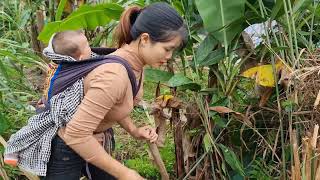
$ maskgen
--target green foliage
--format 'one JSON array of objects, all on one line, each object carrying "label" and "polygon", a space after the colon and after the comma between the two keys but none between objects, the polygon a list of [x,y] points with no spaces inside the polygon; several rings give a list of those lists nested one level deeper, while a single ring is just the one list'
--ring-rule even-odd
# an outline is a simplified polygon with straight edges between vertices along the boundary
[{"label": "green foliage", "polygon": [[[131,159],[125,161],[125,165],[135,170],[144,177],[153,179],[156,178],[158,179],[160,176],[160,174],[157,169],[155,165],[151,163],[150,159],[146,156],[145,155],[137,158]],[[174,164],[175,158],[174,149],[174,145],[171,138],[170,140],[167,140],[164,147],[160,149],[159,150],[167,170],[169,174],[173,174],[174,172]]]},{"label": "green foliage", "polygon": [[282,102],[281,103],[282,108],[283,107],[286,112],[293,112],[295,108],[296,105],[294,101],[290,100],[286,100]]},{"label": "green foliage", "polygon": [[164,71],[156,69],[146,68],[144,72],[145,74],[145,80],[148,81],[158,83],[158,82],[165,83],[170,80],[171,77],[172,79],[173,74],[166,71]]},{"label": "green foliage", "polygon": [[[230,1],[228,0],[198,0],[200,1],[195,1],[197,5],[200,14],[203,20],[205,28],[212,33],[215,38],[222,42],[224,41],[224,30],[226,34],[226,40],[230,43],[233,38],[243,30],[241,25],[243,21],[244,12],[245,8],[245,0]],[[215,20],[213,21],[212,17],[215,17]]]},{"label": "green foliage", "polygon": [[250,167],[248,171],[248,175],[249,177],[254,179],[269,180],[273,179],[271,174],[270,171],[272,169],[272,165],[266,165],[266,164],[263,159],[258,159],[257,161],[256,159]]},{"label": "green foliage", "polygon": [[144,159],[138,158],[136,159],[131,159],[126,161],[126,166],[135,170],[144,177],[148,178],[152,178],[152,179],[157,177],[160,176],[159,172],[158,172],[156,167],[151,164],[149,159]]},{"label": "green foliage", "polygon": [[155,69],[146,69],[145,71],[146,81],[155,82],[157,83],[160,82],[169,86],[170,87],[178,87],[182,90],[186,90],[187,89],[195,91],[199,91],[201,88],[201,86],[197,83],[195,83],[189,78],[184,75],[180,74],[176,74],[174,75],[168,72]]},{"label": "green foliage", "polygon": [[210,52],[208,56],[206,58],[199,62],[199,65],[202,66],[210,66],[216,64],[217,64],[222,60],[225,58],[224,50],[222,49],[217,49],[215,50]]},{"label": "green foliage", "polygon": [[183,89],[188,89],[197,91],[201,89],[201,86],[198,84],[193,82],[192,80],[185,76],[181,74],[177,74],[175,75],[168,81],[168,85],[171,87],[181,87]]},{"label": "green foliage", "polygon": [[94,6],[87,5],[83,5],[78,9],[70,14],[67,18],[61,21],[57,21],[48,23],[39,35],[38,39],[46,43],[48,42],[50,38],[54,33],[66,30],[70,30],[85,29],[92,30],[99,26],[103,26],[111,22],[111,20],[115,20],[119,19],[123,9],[122,7],[116,4],[109,3],[107,4],[101,4]]},{"label": "green foliage", "polygon": [[210,135],[207,133],[206,133],[203,139],[203,142],[206,152],[211,152],[212,150],[212,144],[210,140]]},{"label": "green foliage", "polygon": [[[30,104],[30,102],[36,100],[38,97],[38,93],[35,88],[30,76],[31,69],[35,70],[35,66],[40,68],[44,65],[44,61],[33,52],[31,48],[29,28],[36,8],[39,4],[39,0],[33,1],[32,4],[28,4],[28,2],[12,1],[5,0],[0,2],[0,22],[1,26],[0,31],[0,135],[7,140],[10,136],[27,123],[26,120],[34,113],[34,109]],[[5,171],[11,179],[17,179],[21,174],[17,168],[12,168],[8,166],[4,166]],[[0,146],[0,152],[3,153],[3,146]]]},{"label": "green foliage", "polygon": [[61,20],[61,16],[62,18],[63,11],[67,2],[67,0],[61,0],[59,3],[55,17],[56,22],[57,21]]},{"label": "green foliage", "polygon": [[33,107],[29,105],[30,101],[35,101],[38,97],[38,95],[34,88],[30,78],[30,74],[27,74],[26,69],[29,69],[36,65],[41,67],[43,63],[38,56],[34,55],[30,49],[26,48],[18,42],[12,41],[7,40],[3,41],[0,40],[0,45],[5,45],[5,49],[0,50],[0,117],[0,121],[1,126],[0,135],[5,135],[6,138],[12,133],[24,125],[31,112],[34,111]]},{"label": "green foliage", "polygon": [[[248,61],[269,62],[277,55],[287,62],[289,66],[296,68],[302,64],[298,57],[301,49],[306,47],[310,52],[320,40],[319,30],[320,8],[317,2],[309,0],[282,1],[264,0],[233,0],[201,0],[197,1],[185,0],[172,0],[167,2],[172,4],[184,18],[187,24],[189,33],[189,41],[185,50],[176,54],[181,58],[174,66],[175,74],[153,69],[146,69],[145,97],[150,101],[154,100],[156,84],[148,82],[162,83],[170,87],[178,87],[177,96],[186,102],[197,101],[202,117],[197,126],[187,130],[192,136],[192,141],[197,148],[196,158],[201,157],[203,153],[210,154],[212,158],[208,164],[213,170],[218,179],[241,179],[245,178],[258,179],[273,179],[279,177],[285,177],[287,172],[291,153],[288,140],[280,137],[286,136],[287,129],[279,123],[286,122],[282,117],[291,116],[297,105],[286,97],[280,98],[279,90],[274,89],[275,94],[269,100],[270,109],[277,109],[278,100],[284,114],[268,113],[257,106],[259,99],[254,82],[239,77],[242,66]],[[35,19],[34,12],[45,4],[40,0],[27,4],[6,0],[0,3],[1,12],[0,17],[0,126],[0,134],[7,138],[18,129],[25,124],[26,119],[32,114],[33,110],[29,103],[39,97],[38,93],[27,77],[34,74],[26,73],[26,69],[36,66],[43,66],[42,60],[31,49],[30,27]],[[47,24],[39,37],[42,41],[47,42],[53,33],[63,30],[84,28],[88,30],[95,30],[97,26],[104,26],[104,31],[87,33],[93,38],[92,44],[99,47],[104,37],[108,38],[124,7],[131,4],[138,4],[143,6],[158,0],[150,0],[145,2],[141,0],[117,0],[107,1],[118,4],[99,4],[95,6],[85,5],[76,10],[65,19],[61,20],[62,12],[66,2],[62,0],[53,14],[49,13],[56,21]],[[263,44],[253,49],[246,47],[241,36],[241,31],[250,24],[263,22],[268,19],[277,20],[282,32],[274,32],[270,30],[263,38]],[[126,161],[126,165],[134,169],[147,178],[159,178],[158,172],[147,157],[146,148],[142,147],[129,149],[138,155]],[[253,123],[253,127],[249,127],[230,113],[221,114],[205,109],[209,106],[224,106],[241,113]],[[174,153],[174,144],[168,144],[161,152],[169,172],[173,175]],[[142,109],[136,109],[133,114],[139,123],[143,124],[144,115]],[[7,172],[14,178],[19,175],[18,171],[6,167]],[[275,155],[280,156],[281,160],[274,158],[268,145],[276,150]],[[237,52],[243,48],[253,56],[242,55]],[[171,93],[169,88],[163,88],[161,94]],[[126,148],[128,144],[117,144],[118,149]],[[218,80],[209,86],[206,81]],[[204,166],[202,161],[196,166]],[[190,88],[193,92],[183,91]]]},{"label": "green foliage", "polygon": [[222,144],[218,144],[218,145],[221,149],[223,153],[225,160],[230,166],[233,170],[237,171],[240,175],[245,176],[244,170],[242,165],[238,159],[235,153],[230,149]]},{"label": "green foliage", "polygon": [[218,43],[216,39],[211,35],[209,35],[211,34],[207,35],[205,39],[200,43],[197,49],[195,56],[197,62],[200,63],[205,60],[215,47]]}]

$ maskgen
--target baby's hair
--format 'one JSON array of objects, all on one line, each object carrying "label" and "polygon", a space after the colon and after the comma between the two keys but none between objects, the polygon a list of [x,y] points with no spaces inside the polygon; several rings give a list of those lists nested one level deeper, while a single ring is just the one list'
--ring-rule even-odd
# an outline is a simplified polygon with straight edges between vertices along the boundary
[{"label": "baby's hair", "polygon": [[69,30],[67,31],[59,32],[55,34],[52,40],[52,44],[54,52],[58,54],[70,56],[76,59],[80,58],[77,56],[79,55],[81,50],[76,38],[75,37],[80,35],[84,35],[84,32],[81,30],[73,31]]}]

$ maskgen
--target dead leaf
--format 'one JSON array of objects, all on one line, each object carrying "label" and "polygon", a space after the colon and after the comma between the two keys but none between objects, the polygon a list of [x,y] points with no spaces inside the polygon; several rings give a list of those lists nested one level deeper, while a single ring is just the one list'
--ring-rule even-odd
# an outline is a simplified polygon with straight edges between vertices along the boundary
[{"label": "dead leaf", "polygon": [[179,109],[182,108],[183,103],[178,99],[177,98],[173,98],[169,100],[167,104],[167,107],[170,108],[175,108]]},{"label": "dead leaf", "polygon": [[212,106],[214,107],[209,107],[209,109],[220,113],[231,113],[242,114],[240,113],[235,111],[229,108],[222,106]]},{"label": "dead leaf", "polygon": [[269,87],[265,87],[262,95],[261,96],[259,103],[259,107],[261,107],[265,106],[265,105],[272,94],[273,90],[273,88]]},{"label": "dead leaf", "polygon": [[[262,65],[251,68],[243,72],[241,75],[248,78],[255,79],[256,83],[262,86],[269,87],[275,87],[275,85],[276,83],[274,78],[275,76],[273,72],[273,68],[272,64],[268,64],[266,65]],[[275,73],[277,74],[282,70],[288,75],[292,72],[291,68],[287,65],[286,65],[284,61],[278,58],[278,59],[275,65]]]},{"label": "dead leaf", "polygon": [[241,113],[235,111],[229,108],[222,106],[215,106],[213,107],[209,107],[209,110],[211,110],[215,111],[219,113],[230,113],[234,114],[234,116],[238,119],[242,120],[244,122],[249,126],[252,127],[252,123],[251,122],[246,116]]},{"label": "dead leaf", "polygon": [[170,108],[181,108],[182,104],[182,102],[177,98],[171,95],[160,95],[162,96],[158,96],[153,104],[155,108],[159,109]]}]

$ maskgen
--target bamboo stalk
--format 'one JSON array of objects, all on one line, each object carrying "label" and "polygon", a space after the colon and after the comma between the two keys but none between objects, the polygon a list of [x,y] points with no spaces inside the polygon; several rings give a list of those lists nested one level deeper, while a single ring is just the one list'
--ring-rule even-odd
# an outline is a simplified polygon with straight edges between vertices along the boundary
[{"label": "bamboo stalk", "polygon": [[311,144],[313,150],[316,150],[317,140],[318,133],[319,127],[319,126],[317,123],[314,128],[313,135],[312,139]]},{"label": "bamboo stalk", "polygon": [[300,161],[298,149],[297,139],[296,134],[296,130],[293,130],[292,133],[293,150],[294,162],[294,168],[295,168],[293,173],[295,174],[295,180],[301,180],[300,165]]},{"label": "bamboo stalk", "polygon": [[318,93],[318,94],[314,103],[314,108],[316,109],[319,104],[320,100],[320,89]]},{"label": "bamboo stalk", "polygon": [[295,166],[292,165],[291,168],[291,180],[296,180],[295,175]]},{"label": "bamboo stalk", "polygon": [[306,157],[305,166],[305,174],[306,178],[304,179],[308,180],[311,180],[311,161],[312,151],[310,143],[310,139],[309,138],[305,138],[303,139],[303,143],[305,150]]},{"label": "bamboo stalk", "polygon": [[312,152],[312,156],[315,158],[313,158],[311,163],[312,167],[312,178],[314,178],[315,177],[317,173],[318,161],[318,157],[316,156],[317,144],[317,140],[319,128],[319,126],[317,123],[314,128],[313,134],[311,142]]},{"label": "bamboo stalk", "polygon": [[316,175],[315,176],[315,180],[316,180],[320,179],[320,164],[317,168]]}]

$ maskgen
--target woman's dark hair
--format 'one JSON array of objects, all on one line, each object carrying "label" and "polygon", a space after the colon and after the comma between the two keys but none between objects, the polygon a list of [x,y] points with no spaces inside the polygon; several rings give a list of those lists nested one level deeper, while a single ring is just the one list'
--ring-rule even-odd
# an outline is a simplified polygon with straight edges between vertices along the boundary
[{"label": "woman's dark hair", "polygon": [[142,33],[148,33],[152,41],[157,42],[164,42],[169,41],[178,35],[180,35],[182,39],[182,43],[181,46],[184,47],[187,41],[188,36],[188,32],[183,20],[176,10],[166,3],[162,2],[154,3],[144,8],[143,9],[137,6],[133,6],[127,9],[123,12],[121,16],[120,21],[115,31],[115,35],[114,39],[117,43],[118,47],[120,47],[125,43],[129,44],[132,40],[136,40]]}]

